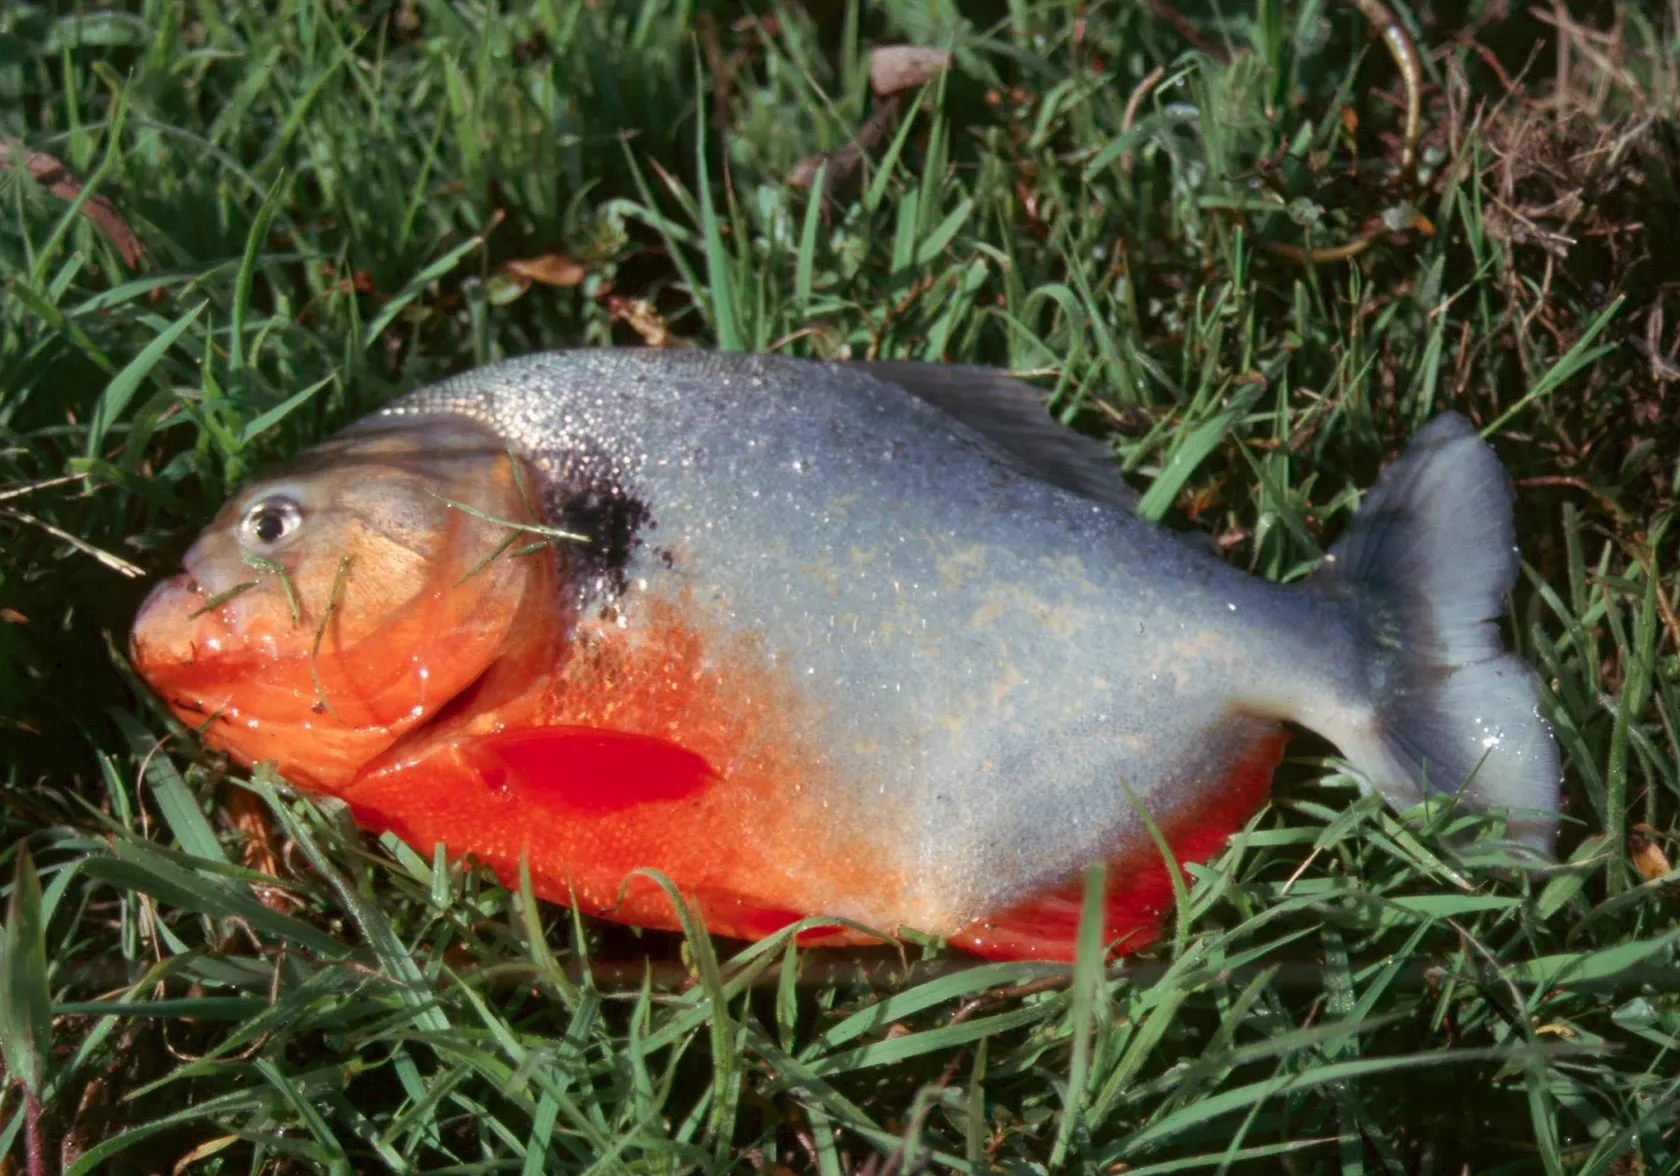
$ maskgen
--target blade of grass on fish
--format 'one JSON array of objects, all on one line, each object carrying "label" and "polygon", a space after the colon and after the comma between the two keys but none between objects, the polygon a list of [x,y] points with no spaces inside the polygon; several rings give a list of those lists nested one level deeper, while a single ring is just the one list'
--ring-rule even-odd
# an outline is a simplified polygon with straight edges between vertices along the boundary
[{"label": "blade of grass on fish", "polygon": [[289,573],[284,566],[276,562],[250,552],[241,552],[241,559],[245,564],[259,571],[267,572],[274,575],[278,578],[289,607],[291,622],[294,627],[301,623],[301,612],[300,603]]},{"label": "blade of grass on fish", "polygon": [[176,342],[198,319],[210,303],[206,300],[187,312],[154,337],[129,363],[108,382],[93,410],[89,420],[84,456],[91,459],[99,456],[105,438],[142,382]]},{"label": "blade of grass on fish", "polygon": [[[511,531],[494,546],[476,563],[461,575],[454,583],[453,587],[459,587],[477,576],[504,554],[508,553],[520,539],[520,531]],[[516,557],[533,554],[548,547],[547,541],[538,541],[523,546],[512,554]]]},{"label": "blade of grass on fish", "polygon": [[447,506],[495,525],[517,531],[543,535],[547,537],[588,543],[587,536],[535,523],[523,523],[494,516],[468,504],[452,499],[433,490],[428,490],[432,495]]},{"label": "blade of grass on fish", "polygon": [[314,633],[309,660],[311,681],[317,700],[316,705],[320,712],[333,713],[318,672],[319,654],[330,619],[337,607],[351,564],[351,556],[347,553],[343,553],[337,566],[327,601]]},{"label": "blade of grass on fish", "polygon": [[210,597],[200,606],[187,614],[186,619],[191,620],[218,610],[228,603],[259,585],[259,580],[241,582],[220,593]]},{"label": "blade of grass on fish", "polygon": [[24,1084],[31,1100],[38,1099],[43,1092],[53,1048],[51,999],[40,883],[26,842],[21,840],[16,844],[13,879],[3,938],[4,954],[0,961],[0,1047],[8,1074]]}]

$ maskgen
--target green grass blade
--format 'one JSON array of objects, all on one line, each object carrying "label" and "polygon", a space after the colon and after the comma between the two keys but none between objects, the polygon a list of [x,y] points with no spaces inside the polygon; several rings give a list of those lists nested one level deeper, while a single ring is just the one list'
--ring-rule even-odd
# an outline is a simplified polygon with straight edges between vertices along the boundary
[{"label": "green grass blade", "polygon": [[4,954],[0,959],[0,1046],[8,1073],[24,1083],[37,1097],[43,1092],[53,1047],[51,997],[49,988],[41,887],[27,843],[20,841],[15,848],[14,871],[3,938]]},{"label": "green grass blade", "polygon": [[139,387],[174,344],[198,319],[209,305],[208,301],[201,303],[177,319],[155,337],[120,371],[107,384],[94,408],[88,427],[84,456],[90,459],[98,457],[106,436],[114,425]]}]

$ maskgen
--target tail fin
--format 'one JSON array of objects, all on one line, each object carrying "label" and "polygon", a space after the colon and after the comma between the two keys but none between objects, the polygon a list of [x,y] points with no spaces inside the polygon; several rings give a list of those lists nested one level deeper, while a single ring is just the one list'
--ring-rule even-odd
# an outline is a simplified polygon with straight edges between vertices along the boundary
[{"label": "tail fin", "polygon": [[1403,456],[1384,470],[1327,560],[1328,590],[1349,602],[1372,693],[1374,718],[1357,737],[1337,742],[1391,804],[1408,808],[1429,793],[1458,792],[1474,807],[1511,809],[1508,836],[1549,852],[1556,838],[1560,770],[1556,744],[1538,709],[1538,681],[1524,661],[1503,651],[1497,622],[1519,569],[1512,524],[1513,492],[1500,462],[1463,417],[1449,413],[1437,416],[1416,434]]}]

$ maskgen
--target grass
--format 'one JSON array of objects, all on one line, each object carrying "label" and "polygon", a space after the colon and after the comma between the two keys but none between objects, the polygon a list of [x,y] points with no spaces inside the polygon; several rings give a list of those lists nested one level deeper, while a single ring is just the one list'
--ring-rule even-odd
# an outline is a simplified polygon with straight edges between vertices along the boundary
[{"label": "grass", "polygon": [[[1399,75],[1354,5],[1327,2],[918,4],[541,0],[533,5],[135,0],[108,10],[18,2],[0,17],[0,742],[8,906],[0,1010],[6,1072],[0,1151],[25,1170],[33,1122],[46,1171],[545,1171],[1648,1173],[1680,1171],[1680,918],[1674,869],[1680,794],[1680,412],[1676,412],[1677,90],[1680,27],[1658,5],[1598,4],[1565,22],[1488,3],[1395,9],[1421,41],[1425,132],[1415,177],[1399,169]],[[588,921],[396,843],[363,838],[337,813],[205,754],[134,681],[121,650],[138,599],[239,482],[396,393],[451,371],[540,347],[642,342],[984,362],[1034,374],[1068,423],[1108,439],[1150,516],[1210,533],[1232,561],[1275,580],[1305,576],[1386,457],[1432,412],[1451,405],[1483,425],[1517,482],[1524,568],[1509,633],[1540,672],[1568,768],[1564,866],[1543,876],[1452,843],[1467,817],[1409,826],[1356,794],[1329,748],[1298,739],[1269,806],[1220,860],[1191,869],[1170,940],[1118,967],[970,966],[937,948],[846,954],[633,933]],[[842,147],[870,115],[869,47],[898,40],[950,48],[954,60],[823,202],[787,179],[802,159]],[[1301,257],[1371,236],[1350,262]]]}]

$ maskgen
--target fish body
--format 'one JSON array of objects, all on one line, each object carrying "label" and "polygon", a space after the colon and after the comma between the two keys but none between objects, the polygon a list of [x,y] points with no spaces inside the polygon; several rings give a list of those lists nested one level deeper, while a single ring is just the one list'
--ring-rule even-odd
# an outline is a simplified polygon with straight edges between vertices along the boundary
[{"label": "fish body", "polygon": [[914,928],[990,956],[1068,956],[1085,868],[1108,862],[1106,937],[1124,951],[1151,939],[1172,891],[1144,812],[1183,861],[1206,858],[1261,805],[1291,721],[1323,734],[1394,804],[1461,788],[1471,804],[1512,808],[1511,835],[1544,848],[1553,836],[1558,764],[1530,670],[1499,648],[1496,620],[1515,573],[1508,484],[1494,456],[1460,417],[1437,417],[1385,474],[1320,574],[1296,588],[1242,574],[1204,546],[1138,519],[1099,446],[1053,424],[1029,388],[985,369],[607,349],[538,355],[470,372],[394,402],[233,499],[138,616],[131,647],[140,674],[209,741],[247,764],[271,759],[295,785],[346,799],[360,823],[483,860],[516,885],[522,859],[541,895],[635,925],[675,926],[672,904],[643,868],[669,877],[715,933],[758,939],[800,918],[834,918],[827,943]]}]

